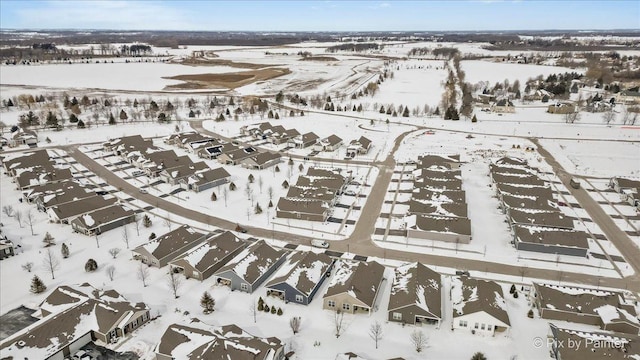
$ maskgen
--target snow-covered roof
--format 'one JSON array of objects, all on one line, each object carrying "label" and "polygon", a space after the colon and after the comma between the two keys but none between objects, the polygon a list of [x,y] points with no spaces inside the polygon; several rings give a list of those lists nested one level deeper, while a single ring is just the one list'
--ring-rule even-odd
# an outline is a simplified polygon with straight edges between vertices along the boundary
[{"label": "snow-covered roof", "polygon": [[250,284],[253,284],[281,259],[287,252],[279,250],[272,247],[263,240],[258,240],[239,253],[215,274],[221,274],[227,271],[233,271],[239,277],[243,279]]},{"label": "snow-covered roof", "polygon": [[374,261],[368,262],[363,262],[347,260],[340,260],[335,267],[334,274],[329,284],[326,292],[324,298],[346,293],[346,294],[372,308],[384,275],[384,266]]},{"label": "snow-covered roof", "polygon": [[332,259],[324,253],[304,252],[295,252],[288,256],[285,262],[276,273],[271,281],[265,287],[271,287],[284,282],[301,293],[308,296],[317,285],[321,282],[321,278],[333,263]]},{"label": "snow-covered roof", "polygon": [[394,272],[395,276],[392,284],[388,309],[390,311],[414,305],[424,311],[424,315],[430,315],[441,319],[441,275],[422,264],[417,262],[403,265],[396,268]]},{"label": "snow-covered roof", "polygon": [[178,259],[173,261],[172,263],[179,264],[179,262],[185,262],[198,271],[203,272],[217,265],[230,254],[245,246],[246,245],[231,232],[227,231],[219,235],[208,240],[202,244],[194,248]]},{"label": "snow-covered roof", "polygon": [[451,298],[454,318],[479,312],[484,312],[498,320],[507,326],[511,325],[510,324],[502,289],[500,285],[492,281],[481,280],[464,276],[462,277],[452,277]]}]

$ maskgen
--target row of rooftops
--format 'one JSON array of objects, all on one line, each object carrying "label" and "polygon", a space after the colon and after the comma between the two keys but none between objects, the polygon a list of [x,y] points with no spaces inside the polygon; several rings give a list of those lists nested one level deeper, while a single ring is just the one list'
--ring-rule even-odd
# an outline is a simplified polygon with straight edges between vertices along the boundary
[{"label": "row of rooftops", "polygon": [[71,171],[69,167],[60,165],[53,159],[56,155],[45,149],[40,149],[32,152],[17,153],[4,156],[0,158],[7,174],[13,177],[18,189],[23,190],[39,185],[58,182],[73,178]]},{"label": "row of rooftops", "polygon": [[538,176],[538,170],[529,166],[525,160],[517,158],[505,157],[490,164],[490,175],[496,187],[496,191],[513,229],[515,241],[522,243],[550,245],[561,247],[581,249],[589,249],[588,241],[589,237],[584,231],[575,231],[572,218],[566,216],[557,209],[553,198],[552,191],[545,181]]},{"label": "row of rooftops", "polygon": [[417,167],[413,172],[414,186],[408,212],[410,216],[408,223],[416,223],[410,228],[426,231],[466,235],[471,236],[471,226],[468,217],[465,193],[462,189],[462,183],[460,167],[460,155],[423,155],[418,158]]}]

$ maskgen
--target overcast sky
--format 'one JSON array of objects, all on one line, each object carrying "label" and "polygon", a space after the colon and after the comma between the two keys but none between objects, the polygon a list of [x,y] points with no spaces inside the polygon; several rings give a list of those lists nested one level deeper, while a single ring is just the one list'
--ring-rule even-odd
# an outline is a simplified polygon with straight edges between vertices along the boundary
[{"label": "overcast sky", "polygon": [[611,1],[490,0],[430,1],[206,1],[84,1],[65,0],[46,1],[0,0],[0,29],[106,29],[129,30],[195,30],[298,31],[350,31],[511,30],[576,29],[640,29],[640,0]]}]

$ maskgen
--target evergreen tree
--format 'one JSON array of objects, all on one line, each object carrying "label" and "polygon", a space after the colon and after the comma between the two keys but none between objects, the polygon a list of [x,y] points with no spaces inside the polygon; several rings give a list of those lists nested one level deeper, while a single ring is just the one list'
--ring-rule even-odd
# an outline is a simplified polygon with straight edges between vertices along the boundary
[{"label": "evergreen tree", "polygon": [[276,165],[274,171],[276,172],[280,172],[280,170],[279,166]]},{"label": "evergreen tree", "polygon": [[159,108],[157,104],[154,100],[151,100],[149,104],[149,108],[150,110],[155,112],[159,110]]},{"label": "evergreen tree", "polygon": [[200,305],[203,309],[204,314],[209,314],[215,310],[215,299],[213,299],[209,293],[209,292],[205,291],[202,296],[200,300]]},{"label": "evergreen tree", "polygon": [[93,259],[90,258],[85,264],[84,268],[86,272],[91,272],[95,271],[98,267],[97,262]]},{"label": "evergreen tree", "polygon": [[276,112],[274,116],[274,119],[278,120],[279,118],[280,120],[279,113]]},{"label": "evergreen tree", "polygon": [[78,120],[77,127],[81,129],[85,128],[85,124],[82,120]]},{"label": "evergreen tree", "polygon": [[510,289],[510,294],[512,294],[516,292],[516,288],[514,284],[513,283]]},{"label": "evergreen tree", "polygon": [[275,306],[272,306],[271,309],[271,314],[276,314],[277,310]]},{"label": "evergreen tree", "polygon": [[189,114],[187,115],[191,118],[194,118],[195,116],[195,114],[193,110],[190,110]]},{"label": "evergreen tree", "polygon": [[152,240],[156,238],[156,234],[153,232],[152,232],[149,237],[149,240]]},{"label": "evergreen tree", "polygon": [[133,106],[135,108],[137,108],[139,104],[137,100],[137,99],[138,98],[134,99]]},{"label": "evergreen tree", "polygon": [[271,110],[269,110],[268,115],[267,115],[269,119],[273,119],[274,117],[273,111]]},{"label": "evergreen tree", "polygon": [[46,125],[50,127],[57,127],[58,125],[58,121],[57,117],[53,112],[49,111],[46,120]]},{"label": "evergreen tree", "polygon": [[128,119],[128,115],[127,114],[124,110],[125,109],[121,109],[121,111],[119,115],[119,119],[124,121]]},{"label": "evergreen tree", "polygon": [[270,208],[272,208],[274,206],[271,200],[270,199],[268,206]]},{"label": "evergreen tree", "polygon": [[261,214],[263,211],[259,204],[257,203],[256,202],[255,213],[256,214]]},{"label": "evergreen tree", "polygon": [[211,199],[213,201],[217,201],[217,197],[215,193],[215,192],[216,191],[212,192]]},{"label": "evergreen tree", "polygon": [[436,116],[440,116],[440,112],[439,107],[436,107],[435,112],[434,110],[434,115]]},{"label": "evergreen tree", "polygon": [[283,312],[281,308],[278,308],[277,313],[277,315],[281,316],[282,314],[283,316]]},{"label": "evergreen tree", "polygon": [[78,123],[79,120],[76,115],[72,113],[69,118],[69,121],[72,123]]},{"label": "evergreen tree", "polygon": [[31,281],[30,292],[31,292],[35,294],[39,294],[45,291],[46,287],[42,280],[36,275],[35,274]]},{"label": "evergreen tree", "polygon": [[48,232],[47,231],[43,239],[44,244],[45,242],[45,247],[49,247],[50,246],[55,245],[54,237]]},{"label": "evergreen tree", "polygon": [[281,103],[283,100],[284,96],[282,92],[283,91],[279,91],[275,98],[275,100],[277,103]]},{"label": "evergreen tree", "polygon": [[288,184],[287,180],[284,180],[282,184],[282,186],[285,190],[286,189],[289,187],[289,182]]},{"label": "evergreen tree", "polygon": [[248,177],[248,179],[249,183],[253,183],[254,181],[254,177],[251,173]]},{"label": "evergreen tree", "polygon": [[266,303],[264,306],[264,311],[268,313],[269,311],[270,313],[270,308]]},{"label": "evergreen tree", "polygon": [[406,108],[405,106],[402,116],[405,117],[409,117],[409,110],[408,105]]},{"label": "evergreen tree", "polygon": [[238,188],[236,186],[232,181],[229,185],[229,189],[230,191],[234,191]]},{"label": "evergreen tree", "polygon": [[474,114],[471,121],[474,123],[477,122],[477,118],[475,114]]},{"label": "evergreen tree", "polygon": [[481,352],[477,352],[472,356],[471,360],[487,360],[486,356],[482,353]]},{"label": "evergreen tree", "polygon": [[169,120],[168,119],[165,113],[163,112],[162,112],[158,115],[157,119],[159,123],[165,122]]},{"label": "evergreen tree", "polygon": [[61,246],[61,253],[63,258],[68,258],[70,253],[68,246],[64,243]]},{"label": "evergreen tree", "polygon": [[9,98],[6,104],[7,107],[13,107],[14,105],[13,101]]},{"label": "evergreen tree", "polygon": [[147,228],[151,227],[152,223],[151,219],[150,218],[146,213],[143,218],[143,225],[146,229]]},{"label": "evergreen tree", "polygon": [[110,113],[109,115],[109,119],[108,124],[110,125],[114,125],[116,124],[116,120],[113,114],[114,113]]}]

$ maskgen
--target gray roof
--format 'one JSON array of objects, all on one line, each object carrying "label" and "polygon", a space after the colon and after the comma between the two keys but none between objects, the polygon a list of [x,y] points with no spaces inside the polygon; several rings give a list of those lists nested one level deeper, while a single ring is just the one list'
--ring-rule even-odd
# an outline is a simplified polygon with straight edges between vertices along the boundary
[{"label": "gray roof", "polygon": [[344,185],[344,180],[336,178],[315,177],[305,176],[299,176],[295,185],[301,187],[308,187],[325,188],[333,190],[334,192],[343,187]]},{"label": "gray roof", "polygon": [[457,234],[471,236],[471,228],[469,218],[449,217],[438,217],[417,215],[415,228],[419,230],[437,232]]},{"label": "gray roof", "polygon": [[413,172],[416,178],[421,178],[444,179],[461,179],[461,170],[458,169],[454,170],[447,170],[443,171],[424,169],[420,168]]},{"label": "gray roof", "polygon": [[417,188],[442,189],[441,190],[462,190],[462,180],[455,177],[450,179],[423,178],[417,178],[414,183],[414,187]]},{"label": "gray roof", "polygon": [[52,167],[53,163],[50,158],[47,149],[40,149],[42,150],[31,151],[18,154],[5,155],[2,160],[3,165],[7,171],[14,169],[34,167],[35,166]]},{"label": "gray roof", "polygon": [[483,311],[504,323],[510,325],[509,317],[506,308],[506,304],[501,286],[495,282],[462,276],[463,277],[452,277],[452,298],[453,316],[454,318]]},{"label": "gray roof", "polygon": [[636,359],[640,358],[640,337],[622,333],[601,332],[576,330],[563,328],[559,328],[553,324],[549,324],[556,344],[582,344],[582,346],[576,346],[570,347],[566,345],[561,347],[557,346],[558,358],[565,360],[600,360],[604,359],[613,360],[623,360]]},{"label": "gray roof", "polygon": [[415,188],[411,196],[415,199],[431,201],[445,203],[465,203],[465,192],[462,190],[449,190],[437,191],[426,188]]},{"label": "gray roof", "polygon": [[288,190],[286,197],[289,198],[297,198],[314,200],[318,200],[327,202],[331,202],[335,197],[335,191],[326,188],[306,187],[291,186]]},{"label": "gray roof", "polygon": [[496,187],[500,193],[505,194],[512,195],[518,197],[530,197],[540,199],[552,200],[552,190],[550,187],[532,186],[516,186],[508,184],[500,183],[496,183]]},{"label": "gray roof", "polygon": [[259,152],[256,154],[248,158],[255,162],[258,165],[262,165],[273,160],[280,159],[281,157],[282,156],[278,153],[266,152],[262,151],[264,152]]},{"label": "gray roof", "polygon": [[205,184],[222,179],[227,178],[231,176],[223,167],[221,167],[214,169],[208,169],[203,171],[199,171],[192,175],[189,182],[193,182],[197,185]]},{"label": "gray roof", "polygon": [[263,240],[258,240],[239,253],[224,266],[218,270],[216,274],[220,274],[227,271],[233,271],[239,277],[243,279],[250,284],[253,284],[273,266],[277,263],[279,259],[286,255],[286,251],[282,250],[278,250],[272,247]]},{"label": "gray roof", "polygon": [[409,213],[415,214],[419,214],[439,216],[467,217],[467,209],[466,204],[454,203],[447,203],[429,202],[419,201],[412,199],[409,203]]},{"label": "gray roof", "polygon": [[530,197],[516,197],[505,194],[501,197],[505,205],[510,208],[515,208],[535,210],[555,211],[556,209],[550,205],[550,199],[542,198],[537,198],[533,199]]},{"label": "gray roof", "polygon": [[316,214],[324,214],[328,211],[329,205],[324,201],[307,199],[293,198],[287,198],[283,197],[279,199],[276,208],[277,210],[282,211],[295,213]]},{"label": "gray roof", "polygon": [[416,262],[397,267],[395,270],[395,276],[391,288],[388,311],[414,305],[438,318],[441,318],[441,298],[442,286],[441,275],[423,264]]},{"label": "gray roof", "polygon": [[381,283],[384,275],[384,266],[375,261],[367,262],[363,262],[347,260],[340,260],[335,267],[334,274],[330,282],[324,297],[325,298],[345,293],[355,298],[371,308],[373,307]]},{"label": "gray roof", "polygon": [[446,169],[451,169],[453,163],[460,163],[460,156],[456,154],[457,155],[426,155],[418,157],[419,168],[428,168],[432,167]]},{"label": "gray roof", "polygon": [[197,163],[185,164],[177,167],[167,168],[163,171],[170,177],[174,179],[180,179],[192,176],[199,172],[203,170],[210,170],[209,166],[204,162],[195,162]]},{"label": "gray roof", "polygon": [[371,140],[363,136],[362,136],[357,140],[363,148],[367,148],[370,146],[371,142]]},{"label": "gray roof", "polygon": [[556,211],[548,212],[528,212],[516,209],[510,209],[509,214],[513,223],[558,228],[566,228],[571,229],[574,227],[573,218],[566,216],[560,212]]},{"label": "gray roof", "polygon": [[208,240],[204,243],[196,247],[184,254],[174,261],[184,260],[200,272],[203,272],[217,264],[230,254],[245,246],[245,243],[239,239],[232,233],[226,230],[225,232]]},{"label": "gray roof", "polygon": [[57,189],[43,194],[40,198],[44,207],[48,208],[52,206],[79,200],[90,197],[95,196],[95,192],[86,191],[80,184],[70,181],[59,182],[53,185],[59,185]]},{"label": "gray roof", "polygon": [[515,175],[511,176],[499,173],[493,173],[492,171],[491,175],[494,181],[497,183],[516,184],[534,186],[544,186],[545,182],[536,176],[530,175],[532,176],[517,176]]},{"label": "gray roof", "polygon": [[266,285],[267,288],[281,283],[285,283],[296,289],[301,293],[309,296],[312,290],[320,283],[322,278],[334,261],[329,256],[323,253],[305,252],[295,252],[290,254],[285,262],[276,273],[272,279]]},{"label": "gray roof", "polygon": [[115,197],[105,199],[104,197],[96,195],[75,201],[53,206],[49,208],[59,219],[65,219],[94,211],[94,210],[104,208],[113,205],[118,201]]},{"label": "gray roof", "polygon": [[73,177],[70,169],[66,168],[57,168],[36,166],[30,170],[20,172],[16,178],[16,182],[19,188],[29,187],[52,182],[59,182],[63,180],[72,179]]},{"label": "gray roof", "polygon": [[517,241],[528,243],[549,245],[578,248],[583,249],[589,249],[588,238],[589,240],[589,235],[582,231],[570,231],[551,228],[518,225],[514,227],[514,233]]}]

